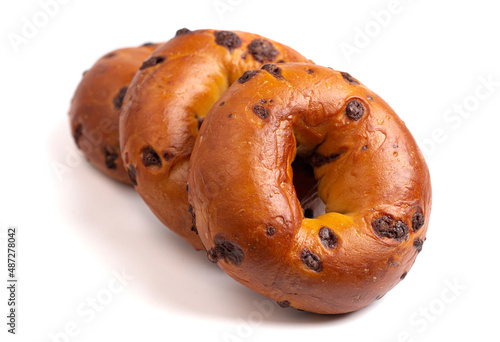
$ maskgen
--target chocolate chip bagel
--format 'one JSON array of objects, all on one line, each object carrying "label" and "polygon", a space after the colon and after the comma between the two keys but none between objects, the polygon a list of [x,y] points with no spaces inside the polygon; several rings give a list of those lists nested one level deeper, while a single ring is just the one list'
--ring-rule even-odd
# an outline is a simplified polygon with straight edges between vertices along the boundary
[{"label": "chocolate chip bagel", "polygon": [[132,183],[138,192],[158,218],[168,227],[186,240],[197,250],[204,249],[193,222],[192,211],[188,205],[186,188],[187,182],[188,163],[199,128],[209,110],[227,88],[247,70],[257,68],[267,62],[303,62],[308,60],[291,48],[256,34],[234,31],[201,30],[193,31],[183,29],[178,31],[175,37],[157,49],[142,65],[131,84],[124,101],[124,106],[120,120],[120,144],[122,148],[122,155]]},{"label": "chocolate chip bagel", "polygon": [[276,301],[281,305],[323,314],[347,313],[360,309],[380,298],[406,276],[424,243],[431,209],[431,187],[428,169],[415,141],[405,125],[386,102],[348,74],[311,64],[289,63],[281,65],[266,64],[260,70],[248,71],[232,85],[211,109],[197,138],[191,158],[189,176],[189,200],[196,216],[196,226],[210,259],[238,282]]},{"label": "chocolate chip bagel", "polygon": [[85,72],[81,81],[77,88],[72,101],[69,113],[70,117],[71,132],[77,145],[82,151],[85,157],[96,167],[108,176],[125,183],[130,183],[127,170],[123,166],[120,154],[118,126],[120,111],[125,94],[130,83],[144,60],[153,52],[157,45],[148,43],[139,47],[118,49],[103,56],[93,65],[91,69]]}]

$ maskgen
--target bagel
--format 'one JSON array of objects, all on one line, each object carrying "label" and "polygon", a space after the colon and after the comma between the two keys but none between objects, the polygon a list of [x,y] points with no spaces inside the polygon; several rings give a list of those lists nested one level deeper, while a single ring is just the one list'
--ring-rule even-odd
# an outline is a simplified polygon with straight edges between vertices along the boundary
[{"label": "bagel", "polygon": [[429,172],[423,156],[408,129],[386,102],[348,74],[315,65],[300,63],[288,63],[283,65],[267,64],[259,70],[248,71],[230,87],[211,109],[196,140],[190,162],[189,179],[189,200],[194,210],[197,228],[209,258],[228,274],[242,284],[276,301],[282,306],[323,314],[347,313],[360,309],[380,298],[404,278],[421,250],[426,235],[431,207],[431,188]]},{"label": "bagel", "polygon": [[84,75],[75,92],[69,112],[71,131],[75,142],[87,160],[105,174],[121,182],[130,183],[127,170],[123,166],[120,153],[118,128],[120,111],[126,91],[135,74],[144,61],[156,48],[157,44],[147,43],[139,47],[119,49],[106,54],[97,61]]},{"label": "bagel", "polygon": [[211,107],[227,88],[247,70],[260,67],[263,63],[276,62],[304,62],[308,60],[289,47],[255,34],[233,31],[200,30],[194,31],[182,29],[177,32],[175,37],[157,49],[143,64],[131,84],[124,100],[124,105],[120,119],[120,144],[122,148],[122,156],[127,168],[132,183],[138,192],[160,221],[191,244],[197,250],[204,249],[195,227],[191,209],[187,200],[187,183],[188,163],[200,125]]}]

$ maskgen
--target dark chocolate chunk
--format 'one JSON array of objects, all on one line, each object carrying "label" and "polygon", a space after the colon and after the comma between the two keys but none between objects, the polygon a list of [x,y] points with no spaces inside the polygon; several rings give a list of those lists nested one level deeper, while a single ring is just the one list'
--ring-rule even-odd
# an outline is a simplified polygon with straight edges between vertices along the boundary
[{"label": "dark chocolate chunk", "polygon": [[308,69],[306,70],[308,74],[313,74],[314,72],[314,70],[312,69]]},{"label": "dark chocolate chunk", "polygon": [[160,157],[154,149],[150,146],[147,146],[143,148],[142,153],[142,161],[144,165],[144,166],[149,167],[151,166],[160,167],[162,166],[162,161]]},{"label": "dark chocolate chunk", "polygon": [[359,82],[348,73],[346,72],[341,72],[341,74],[345,81],[346,81],[351,84],[358,85],[359,85]]},{"label": "dark chocolate chunk", "polygon": [[372,221],[371,225],[376,234],[380,237],[391,238],[399,241],[403,240],[407,238],[409,229],[408,226],[401,221],[395,221],[392,217],[388,216],[381,216]]},{"label": "dark chocolate chunk", "polygon": [[314,214],[313,209],[309,208],[306,208],[304,211],[304,217],[306,218],[310,218],[308,219],[314,218]]},{"label": "dark chocolate chunk", "polygon": [[82,136],[83,132],[83,128],[82,124],[78,124],[75,129],[73,134],[74,140],[77,146],[79,147],[78,141],[81,136]]},{"label": "dark chocolate chunk", "polygon": [[266,108],[260,105],[257,105],[257,104],[253,106],[253,112],[263,119],[267,119],[269,115],[269,114]]},{"label": "dark chocolate chunk", "polygon": [[242,84],[245,83],[255,76],[258,72],[259,71],[252,70],[248,70],[250,71],[245,71],[243,75],[238,79],[238,82]]},{"label": "dark chocolate chunk", "polygon": [[272,43],[264,39],[254,39],[248,46],[248,51],[253,57],[257,61],[261,63],[273,62],[279,53],[279,51],[275,49]]},{"label": "dark chocolate chunk", "polygon": [[420,238],[416,238],[414,241],[413,245],[416,249],[418,252],[419,254],[422,250],[422,249],[424,241]]},{"label": "dark chocolate chunk", "polygon": [[235,266],[240,265],[244,258],[244,253],[241,247],[235,242],[224,239],[221,235],[221,233],[215,234],[214,241],[215,246],[208,251],[207,255],[210,261],[214,262],[218,262],[220,259],[224,259],[225,262],[234,264]]},{"label": "dark chocolate chunk", "polygon": [[116,150],[110,145],[107,145],[102,147],[102,151],[104,155],[105,160],[105,164],[108,169],[117,169],[117,167],[116,160],[117,160],[119,156]]},{"label": "dark chocolate chunk", "polygon": [[416,232],[421,228],[422,228],[425,222],[425,217],[419,208],[416,213],[413,215],[412,220],[412,229],[415,233]]},{"label": "dark chocolate chunk", "polygon": [[128,168],[128,173],[131,183],[133,186],[137,186],[138,185],[137,180],[137,171],[134,165],[130,164]]},{"label": "dark chocolate chunk", "polygon": [[220,102],[219,106],[224,106],[225,104],[225,102],[223,101],[221,102]]},{"label": "dark chocolate chunk", "polygon": [[175,35],[176,37],[179,36],[193,33],[194,32],[186,28],[182,28],[182,29],[177,30]]},{"label": "dark chocolate chunk", "polygon": [[113,99],[113,103],[115,110],[117,110],[121,109],[123,102],[125,96],[128,89],[128,87],[124,87],[120,89],[120,90],[117,94]]},{"label": "dark chocolate chunk", "polygon": [[198,231],[196,225],[196,216],[193,208],[191,204],[189,204],[188,210],[191,215],[192,219],[192,222],[191,231],[196,232],[194,233],[198,234]]},{"label": "dark chocolate chunk", "polygon": [[219,32],[215,32],[215,42],[219,45],[226,47],[229,51],[230,53],[235,49],[240,47],[242,42],[240,37],[234,33],[230,31],[217,31]]},{"label": "dark chocolate chunk", "polygon": [[275,228],[273,226],[269,226],[267,229],[267,234],[271,236],[275,234]]},{"label": "dark chocolate chunk", "polygon": [[283,80],[284,79],[281,72],[281,68],[280,68],[274,64],[266,64],[262,66],[261,69],[265,70],[271,74],[274,77],[279,80]]},{"label": "dark chocolate chunk", "polygon": [[143,70],[147,68],[155,66],[162,63],[166,60],[166,57],[164,56],[155,56],[151,57],[145,61],[144,61],[139,70]]},{"label": "dark chocolate chunk", "polygon": [[365,110],[363,103],[359,100],[358,99],[354,99],[350,101],[349,102],[346,107],[346,114],[349,119],[356,121],[362,118],[363,114],[364,114]]},{"label": "dark chocolate chunk", "polygon": [[304,265],[312,270],[316,272],[321,272],[323,269],[323,265],[321,259],[315,254],[305,247],[301,252],[300,258]]},{"label": "dark chocolate chunk", "polygon": [[364,151],[367,149],[368,149],[369,146],[368,145],[364,145],[362,148],[363,152]]},{"label": "dark chocolate chunk", "polygon": [[337,245],[338,239],[336,235],[333,231],[333,230],[327,227],[322,227],[319,231],[319,236],[320,240],[323,245],[324,246],[331,249],[336,247]]},{"label": "dark chocolate chunk", "polygon": [[407,277],[408,272],[404,272],[401,276],[400,278],[401,280],[405,279],[406,275]]},{"label": "dark chocolate chunk", "polygon": [[277,304],[282,308],[289,308],[290,306],[290,302],[286,300],[284,301],[278,301]]},{"label": "dark chocolate chunk", "polygon": [[312,166],[315,167],[320,167],[326,164],[337,160],[342,155],[339,153],[334,153],[327,156],[315,152],[310,156],[309,160]]}]

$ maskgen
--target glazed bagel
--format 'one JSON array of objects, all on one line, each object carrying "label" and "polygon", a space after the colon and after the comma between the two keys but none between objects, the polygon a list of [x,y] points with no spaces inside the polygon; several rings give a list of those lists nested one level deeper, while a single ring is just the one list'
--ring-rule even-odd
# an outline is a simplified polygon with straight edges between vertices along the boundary
[{"label": "glazed bagel", "polygon": [[120,154],[118,126],[120,111],[127,88],[144,60],[151,54],[158,45],[149,43],[139,47],[118,49],[103,56],[94,64],[90,70],[86,71],[74,94],[69,112],[71,129],[72,134],[77,145],[89,162],[107,175],[122,182],[130,183],[127,170],[123,166]]},{"label": "glazed bagel", "polygon": [[120,144],[122,148],[122,156],[127,168],[132,184],[154,213],[164,224],[187,241],[197,250],[204,249],[194,225],[194,220],[187,199],[187,181],[188,163],[200,125],[211,107],[228,87],[242,75],[246,70],[260,67],[263,63],[307,61],[304,57],[294,50],[281,44],[255,34],[235,31],[226,31],[204,30],[192,31],[183,29],[178,31],[175,37],[157,49],[141,67],[131,84],[124,101],[124,106],[120,120]]},{"label": "glazed bagel", "polygon": [[406,126],[386,103],[349,74],[311,64],[289,63],[281,65],[266,64],[260,70],[248,71],[230,87],[211,109],[197,138],[191,158],[189,176],[189,200],[194,210],[198,232],[211,260],[240,283],[276,301],[283,307],[290,306],[307,311],[325,314],[348,313],[364,307],[382,296],[404,278],[421,250],[426,234],[431,207],[431,189],[429,173],[423,157]]}]

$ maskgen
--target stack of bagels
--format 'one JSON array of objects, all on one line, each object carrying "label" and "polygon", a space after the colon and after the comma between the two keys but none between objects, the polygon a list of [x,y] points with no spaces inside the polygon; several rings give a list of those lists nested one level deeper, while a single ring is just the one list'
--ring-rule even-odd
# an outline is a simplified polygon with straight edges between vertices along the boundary
[{"label": "stack of bagels", "polygon": [[[349,74],[317,65],[289,47],[259,35],[240,31],[197,30],[180,29],[168,42],[116,50],[104,55],[84,75],[75,93],[70,110],[71,131],[76,143],[90,163],[112,178],[132,185],[162,223],[198,250],[205,250],[208,258],[238,282],[276,301],[278,305],[323,314],[347,313],[360,309],[380,298],[404,278],[413,264],[424,243],[431,209],[431,188],[428,168],[418,146],[403,122],[386,102]],[[91,139],[97,129],[104,139]]]}]

